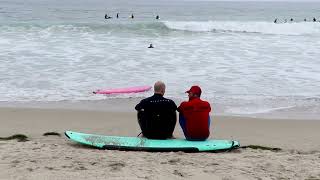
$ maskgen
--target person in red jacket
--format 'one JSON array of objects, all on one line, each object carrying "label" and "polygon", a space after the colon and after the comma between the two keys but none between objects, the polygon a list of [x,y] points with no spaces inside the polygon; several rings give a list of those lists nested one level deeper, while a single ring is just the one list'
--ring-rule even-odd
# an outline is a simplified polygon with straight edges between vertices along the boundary
[{"label": "person in red jacket", "polygon": [[182,129],[187,140],[196,141],[201,141],[205,140],[209,137],[210,133],[210,118],[209,114],[211,110],[211,108],[210,104],[206,101],[201,100],[200,97],[202,92],[200,87],[198,86],[193,86],[185,93],[188,93],[189,101],[186,101],[182,102],[178,108],[179,114],[179,122]]}]

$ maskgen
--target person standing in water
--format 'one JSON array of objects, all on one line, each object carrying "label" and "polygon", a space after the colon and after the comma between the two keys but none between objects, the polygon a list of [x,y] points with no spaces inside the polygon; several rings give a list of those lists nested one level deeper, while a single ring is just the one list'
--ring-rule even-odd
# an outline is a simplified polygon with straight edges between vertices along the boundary
[{"label": "person standing in water", "polygon": [[113,18],[111,17],[106,14],[105,15],[105,19],[108,19]]},{"label": "person standing in water", "polygon": [[131,13],[131,18],[134,19],[134,15],[132,14]]},{"label": "person standing in water", "polygon": [[277,17],[274,21],[274,23],[277,23],[277,19],[278,21]]},{"label": "person standing in water", "polygon": [[119,13],[117,13],[116,16],[116,18],[119,18]]},{"label": "person standing in water", "polygon": [[157,15],[156,18],[157,20],[160,19],[159,15]]}]

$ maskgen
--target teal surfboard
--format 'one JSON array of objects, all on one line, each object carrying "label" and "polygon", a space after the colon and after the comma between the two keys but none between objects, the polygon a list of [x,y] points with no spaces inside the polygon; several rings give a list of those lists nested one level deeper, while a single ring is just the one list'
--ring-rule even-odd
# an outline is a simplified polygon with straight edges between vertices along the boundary
[{"label": "teal surfboard", "polygon": [[150,139],[139,137],[132,137],[112,136],[108,136],[91,134],[79,133],[81,132],[66,131],[65,134],[69,139],[75,142],[99,148],[104,149],[130,150],[143,151],[180,151],[195,152],[216,151],[220,151],[233,149],[239,147],[240,145],[238,141],[228,140],[216,140],[212,139],[204,141],[188,141],[184,139],[176,139],[158,140]]}]

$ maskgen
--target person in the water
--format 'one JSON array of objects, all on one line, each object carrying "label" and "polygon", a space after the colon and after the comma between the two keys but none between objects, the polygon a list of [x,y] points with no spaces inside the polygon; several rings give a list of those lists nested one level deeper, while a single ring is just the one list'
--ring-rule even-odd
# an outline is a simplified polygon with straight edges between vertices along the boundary
[{"label": "person in the water", "polygon": [[111,17],[106,14],[105,15],[105,19],[111,19],[113,17]]},{"label": "person in the water", "polygon": [[132,14],[131,13],[131,18],[134,19],[134,15]]},{"label": "person in the water", "polygon": [[316,22],[316,18],[314,16],[313,21],[314,22]]},{"label": "person in the water", "polygon": [[159,15],[157,15],[156,18],[157,20],[160,19]]},{"label": "person in the water", "polygon": [[150,44],[148,48],[154,48],[152,44]]},{"label": "person in the water", "polygon": [[277,23],[277,19],[278,21],[277,17],[274,21],[274,23]]},{"label": "person in the water", "polygon": [[304,21],[306,22],[307,20],[305,17]]},{"label": "person in the water", "polygon": [[119,13],[117,13],[116,16],[116,18],[119,18]]}]

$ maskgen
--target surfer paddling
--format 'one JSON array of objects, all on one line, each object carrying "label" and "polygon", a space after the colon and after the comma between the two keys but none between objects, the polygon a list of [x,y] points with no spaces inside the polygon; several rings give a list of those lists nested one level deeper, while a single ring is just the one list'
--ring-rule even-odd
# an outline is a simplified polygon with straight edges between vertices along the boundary
[{"label": "surfer paddling", "polygon": [[111,19],[113,17],[111,17],[106,14],[105,15],[105,19]]}]

